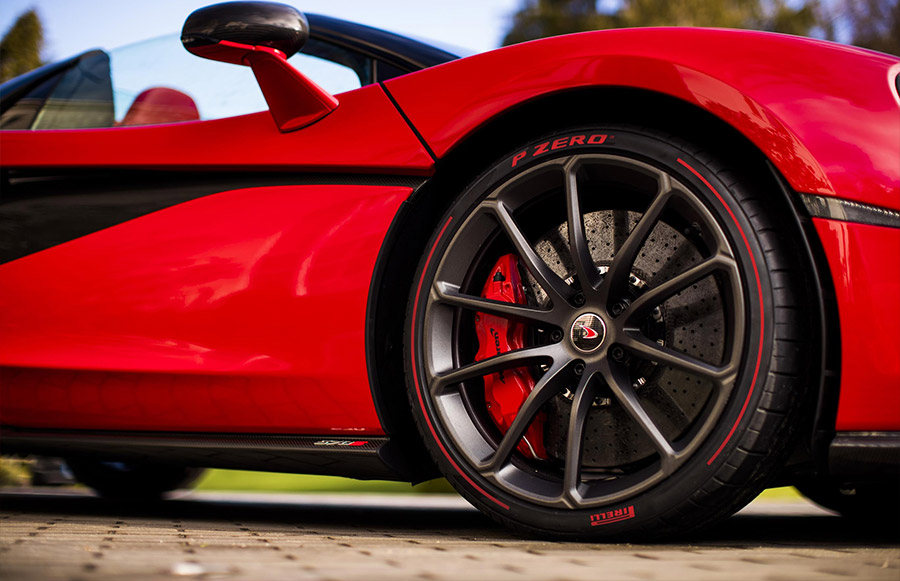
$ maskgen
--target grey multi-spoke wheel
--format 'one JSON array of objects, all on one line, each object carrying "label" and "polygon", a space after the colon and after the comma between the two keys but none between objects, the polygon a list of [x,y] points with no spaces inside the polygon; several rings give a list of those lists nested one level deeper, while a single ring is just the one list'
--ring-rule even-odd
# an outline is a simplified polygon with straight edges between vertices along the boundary
[{"label": "grey multi-spoke wheel", "polygon": [[797,364],[779,363],[773,354],[789,345],[802,360],[802,346],[793,330],[775,328],[777,311],[793,308],[790,268],[776,282],[770,274],[772,260],[785,260],[774,241],[758,234],[766,227],[765,212],[748,214],[747,208],[760,203],[736,183],[726,183],[718,164],[651,132],[622,127],[565,132],[525,146],[500,161],[462,193],[441,222],[420,263],[408,316],[408,370],[411,402],[426,443],[449,480],[478,507],[522,531],[568,538],[662,533],[691,528],[731,513],[753,496],[783,455],[802,389]]}]

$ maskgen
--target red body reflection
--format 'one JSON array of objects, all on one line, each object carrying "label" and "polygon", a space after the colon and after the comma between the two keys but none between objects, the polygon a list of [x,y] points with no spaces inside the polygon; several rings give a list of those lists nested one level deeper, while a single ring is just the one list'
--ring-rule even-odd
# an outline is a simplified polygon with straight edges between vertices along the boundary
[{"label": "red body reflection", "polygon": [[[505,48],[388,81],[386,86],[439,158],[493,117],[525,102],[555,93],[595,87],[628,87],[666,94],[705,109],[742,133],[772,161],[797,191],[833,195],[900,210],[900,191],[890,185],[900,183],[900,130],[897,99],[892,93],[893,77],[886,72],[897,63],[895,57],[794,37],[754,32],[675,28],[671,29],[626,29],[565,36]],[[599,118],[616,119],[616,111],[603,111],[602,101],[597,104]]]},{"label": "red body reflection", "polygon": [[2,422],[8,425],[61,428],[381,434],[367,379],[363,324],[370,281],[380,244],[400,203],[410,194],[409,188],[360,186],[281,186],[229,191],[187,202],[19,259],[0,267],[4,290],[0,297],[0,360],[6,380],[1,383]]},{"label": "red body reflection", "polygon": [[836,429],[840,431],[900,431],[900,336],[897,329],[900,310],[900,229],[816,219],[815,224],[827,254],[833,277],[839,310],[842,354],[841,362],[840,395]]}]

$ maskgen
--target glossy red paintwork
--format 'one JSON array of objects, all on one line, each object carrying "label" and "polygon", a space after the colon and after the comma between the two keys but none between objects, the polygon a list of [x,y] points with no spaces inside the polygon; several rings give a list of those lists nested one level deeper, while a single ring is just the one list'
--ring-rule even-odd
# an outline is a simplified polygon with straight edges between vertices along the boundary
[{"label": "glossy red paintwork", "polygon": [[2,369],[0,420],[6,425],[61,428],[199,431],[382,434],[370,393],[364,347],[366,304],[377,253],[396,210],[412,190],[401,187],[330,185],[263,187],[223,192],[183,203],[0,265],[0,365]]},{"label": "glossy red paintwork", "polygon": [[[382,434],[369,390],[364,350],[365,308],[376,255],[407,188],[360,186],[279,186],[225,192],[177,205],[0,266],[0,423],[55,428]],[[740,131],[764,152],[797,191],[832,195],[900,210],[900,105],[891,85],[900,68],[896,58],[831,44],[760,33],[711,30],[659,29],[594,32],[528,43],[457,61],[386,82],[388,89],[435,154],[442,158],[488,120],[525,102],[562,91],[601,86],[630,87],[663,93],[705,109]],[[281,134],[268,112],[212,121],[111,129],[2,132],[3,168],[66,168],[283,170],[431,175],[434,161],[379,85],[340,94],[340,105],[324,119],[293,133]],[[842,380],[838,430],[900,430],[900,339],[895,326],[900,317],[900,230],[816,220],[837,290],[842,334]]]},{"label": "glossy red paintwork", "polygon": [[661,92],[696,105],[723,119],[755,143],[781,171],[795,190],[843,197],[900,210],[900,122],[900,108],[892,87],[898,61],[895,57],[834,44],[766,33],[677,28],[615,30],[585,33],[532,42],[493,51],[388,81],[386,86],[437,156],[442,157],[487,120],[521,103],[567,89],[604,86],[622,86]]},{"label": "glossy red paintwork", "polygon": [[301,131],[281,134],[268,111],[218,120],[143,127],[125,127],[85,130],[3,131],[3,166],[8,167],[34,168],[44,167],[188,168],[267,169],[301,168],[319,171],[384,172],[426,175],[431,172],[433,161],[378,84],[341,94],[339,107],[330,115]]},{"label": "glossy red paintwork", "polygon": [[814,223],[828,258],[838,303],[841,335],[841,387],[836,427],[837,431],[900,431],[900,321],[900,229],[820,219],[815,219]]}]

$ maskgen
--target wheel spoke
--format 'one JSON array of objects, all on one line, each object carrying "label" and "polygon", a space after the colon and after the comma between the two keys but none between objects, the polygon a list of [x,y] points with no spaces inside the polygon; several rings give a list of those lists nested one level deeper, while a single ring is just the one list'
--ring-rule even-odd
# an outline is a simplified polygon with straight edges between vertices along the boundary
[{"label": "wheel spoke", "polygon": [[671,296],[679,291],[704,278],[710,274],[719,270],[734,269],[736,265],[733,259],[721,254],[709,258],[689,269],[661,284],[648,290],[630,304],[625,314],[630,319],[641,315],[663,302]]},{"label": "wheel spoke", "polygon": [[600,288],[600,297],[602,302],[607,303],[611,298],[620,297],[626,287],[631,270],[640,249],[658,221],[673,196],[673,191],[669,177],[664,175],[660,177],[658,193],[639,220],[613,258],[612,262]]},{"label": "wheel spoke", "polygon": [[629,214],[627,210],[612,210],[613,222],[613,253],[614,255],[620,251],[622,245],[627,238],[630,231],[629,225],[630,223]]},{"label": "wheel spoke", "polygon": [[557,317],[553,314],[553,310],[541,310],[518,304],[484,298],[459,292],[459,287],[446,282],[435,281],[434,292],[436,301],[448,305],[504,317],[542,323],[557,324]]},{"label": "wheel spoke", "polygon": [[591,256],[589,244],[587,240],[578,192],[577,167],[574,161],[566,166],[565,174],[566,178],[566,194],[568,225],[569,244],[572,258],[581,287],[582,292],[592,294],[600,284],[600,278],[596,267]]},{"label": "wheel spoke", "polygon": [[726,383],[733,379],[735,366],[731,363],[721,367],[712,365],[685,354],[660,345],[634,333],[627,333],[620,340],[621,344],[640,357],[652,361],[708,379],[720,384]]},{"label": "wheel spoke", "polygon": [[515,247],[519,257],[544,290],[550,296],[552,301],[559,303],[567,303],[570,297],[574,294],[574,290],[564,283],[536,253],[527,238],[519,228],[506,206],[500,201],[492,201],[489,205],[508,237]]},{"label": "wheel spoke", "polygon": [[676,457],[676,453],[671,444],[641,404],[630,382],[624,369],[619,366],[613,367],[608,361],[601,365],[600,371],[606,383],[616,398],[630,416],[651,439],[661,458],[662,469],[664,473],[670,473],[674,468]]},{"label": "wheel spoke", "polygon": [[535,385],[531,392],[521,406],[513,422],[502,439],[496,451],[489,462],[488,469],[495,472],[509,457],[516,448],[536,415],[544,404],[561,391],[565,386],[560,382],[565,378],[566,374],[562,372],[567,364],[555,362],[545,373]]},{"label": "wheel spoke", "polygon": [[536,347],[532,347],[511,351],[457,368],[451,371],[436,375],[431,383],[431,390],[433,395],[438,396],[444,393],[449,386],[470,379],[487,375],[508,369],[542,363],[552,362],[560,358],[561,349],[558,344],[552,344]]},{"label": "wheel spoke", "polygon": [[593,402],[596,389],[594,385],[593,374],[586,371],[582,376],[575,391],[571,409],[567,434],[566,454],[563,484],[563,497],[576,506],[580,503],[581,496],[578,490],[581,480],[581,474],[582,444],[586,422]]}]

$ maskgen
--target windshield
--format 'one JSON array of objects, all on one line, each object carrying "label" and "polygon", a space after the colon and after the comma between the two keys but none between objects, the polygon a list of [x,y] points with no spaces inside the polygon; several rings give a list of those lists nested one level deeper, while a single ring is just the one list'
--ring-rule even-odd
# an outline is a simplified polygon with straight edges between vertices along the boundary
[{"label": "windshield", "polygon": [[[163,87],[178,90],[193,99],[201,119],[215,119],[266,110],[267,106],[250,68],[207,60],[192,55],[183,48],[179,34],[172,34],[128,45],[109,52],[115,114],[116,121],[121,122],[139,95],[150,88]],[[353,69],[333,62],[300,53],[288,59],[291,64],[333,95],[360,87],[360,80]]]},{"label": "windshield", "polygon": [[[39,75],[27,75],[0,85],[0,97],[3,101],[0,129],[67,129],[165,124],[189,121],[216,119],[263,111],[268,108],[251,68],[199,58],[184,50],[178,34],[171,34],[107,51],[91,51],[41,70]],[[469,51],[455,47],[437,48],[433,41],[428,44],[378,29],[319,15],[309,14],[313,33],[301,52],[288,60],[292,65],[331,94],[338,94],[452,60]]]}]

